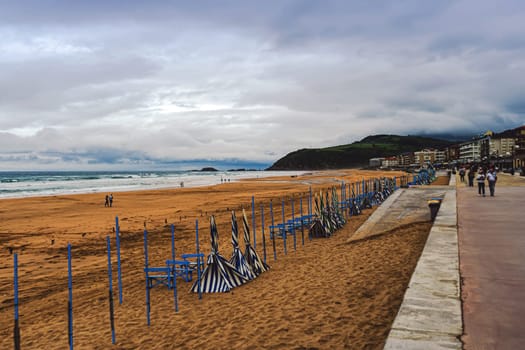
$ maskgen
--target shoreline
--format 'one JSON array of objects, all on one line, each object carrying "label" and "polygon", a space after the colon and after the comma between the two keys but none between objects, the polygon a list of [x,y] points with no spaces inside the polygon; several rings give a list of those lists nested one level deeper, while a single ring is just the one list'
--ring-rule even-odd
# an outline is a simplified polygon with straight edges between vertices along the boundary
[{"label": "shoreline", "polygon": [[[151,172],[146,176],[141,176],[142,172],[131,172],[127,173],[119,172],[4,172],[4,174],[37,174],[43,178],[33,181],[15,179],[3,179],[2,184],[4,189],[0,190],[0,200],[5,199],[56,196],[65,195],[88,194],[111,192],[115,193],[148,190],[165,189],[190,188],[215,185],[251,179],[286,176],[300,176],[308,172],[304,171],[228,171],[206,172],[197,171]],[[65,176],[73,173],[79,177],[75,179]],[[67,178],[62,181],[62,177]],[[89,176],[81,175],[90,174]]]}]

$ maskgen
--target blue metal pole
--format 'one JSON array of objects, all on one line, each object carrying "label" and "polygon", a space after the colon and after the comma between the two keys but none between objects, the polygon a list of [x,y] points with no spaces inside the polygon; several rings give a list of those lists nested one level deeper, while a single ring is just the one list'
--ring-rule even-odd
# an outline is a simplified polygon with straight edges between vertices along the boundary
[{"label": "blue metal pole", "polygon": [[116,340],[115,339],[114,315],[113,295],[112,284],[112,277],[111,258],[110,241],[110,237],[108,236],[106,237],[107,245],[108,269],[109,289],[109,296],[110,318],[111,327],[112,339],[112,344],[115,344]]},{"label": "blue metal pole", "polygon": [[19,309],[18,286],[18,256],[16,252],[14,255],[14,346],[15,350],[20,350],[20,338],[19,317]]},{"label": "blue metal pole", "polygon": [[341,201],[340,199],[341,204],[344,203],[344,181],[342,181],[341,184]]},{"label": "blue metal pole", "polygon": [[265,233],[264,229],[265,225],[264,218],[264,207],[262,203],[261,204],[261,220],[262,234],[263,252],[264,263],[266,263],[267,259],[267,255],[265,237]]},{"label": "blue metal pole", "polygon": [[285,202],[283,198],[282,203],[282,217],[283,233],[283,237],[284,253],[286,256],[287,252],[286,236],[286,232],[285,213]]},{"label": "blue metal pole", "polygon": [[118,279],[119,299],[119,304],[122,304],[123,300],[122,291],[122,287],[121,268],[120,247],[120,242],[119,225],[118,216],[116,216],[116,238],[117,258],[117,267]]},{"label": "blue metal pole", "polygon": [[144,230],[144,249],[145,263],[146,285],[146,303],[147,321],[147,325],[150,326],[150,291],[149,285],[148,260],[148,253],[147,234],[147,230]]},{"label": "blue metal pole", "polygon": [[255,213],[255,209],[254,196],[253,195],[251,199],[252,217],[252,221],[253,237],[254,245],[253,243],[253,248],[256,249],[256,236]]},{"label": "blue metal pole", "polygon": [[312,189],[310,186],[309,191],[309,197],[308,206],[309,210],[308,213],[311,219],[312,213]]},{"label": "blue metal pole", "polygon": [[[175,311],[177,312],[179,311],[178,300],[177,288],[176,275],[174,270],[172,277],[173,279],[173,287],[174,299]],[[175,269],[175,266],[174,267]],[[199,269],[199,266],[198,267]]]},{"label": "blue metal pole", "polygon": [[347,194],[347,188],[349,188],[349,184],[345,184],[345,188],[344,195],[345,199],[344,200],[344,214],[346,219],[348,213],[347,213],[349,206],[348,200],[349,196]]},{"label": "blue metal pole", "polygon": [[346,192],[345,185],[344,181],[342,181],[341,188],[341,192],[340,209],[342,212],[344,217],[346,218],[345,211],[346,213],[346,202],[345,198]]},{"label": "blue metal pole", "polygon": [[292,230],[294,247],[294,251],[296,251],[296,239],[295,224],[294,207],[294,200],[292,196],[291,201],[292,221]]},{"label": "blue metal pole", "polygon": [[300,198],[300,207],[301,225],[302,243],[303,247],[304,245],[304,223],[303,210],[303,206],[302,195]]},{"label": "blue metal pole", "polygon": [[[311,223],[313,219],[313,212],[312,193],[312,189],[310,186],[309,190],[308,209],[309,224],[310,223]],[[309,240],[312,240],[312,236],[309,230]]]},{"label": "blue metal pole", "polygon": [[[200,256],[197,256],[197,263],[198,283],[198,289],[199,299],[202,299],[201,280],[201,265]],[[196,226],[196,248],[197,254],[200,254],[199,245],[198,225],[198,221],[197,219],[195,224]]]},{"label": "blue metal pole", "polygon": [[274,260],[277,260],[276,250],[275,237],[275,231],[274,224],[275,226],[274,220],[273,205],[271,199],[270,202],[270,206],[271,224],[272,228],[271,233],[273,233],[272,238],[273,252],[274,256]]},{"label": "blue metal pole", "polygon": [[351,193],[351,184],[349,183],[345,185],[345,215],[347,218],[349,214],[349,210],[351,203],[350,204]]},{"label": "blue metal pole", "polygon": [[347,189],[348,187],[348,193],[346,199],[347,197],[348,207],[349,208],[350,206],[350,200],[352,199],[352,195],[351,191],[352,189],[351,184],[348,184]]},{"label": "blue metal pole", "polygon": [[68,327],[69,349],[73,350],[73,309],[72,302],[73,304],[72,285],[72,277],[71,254],[71,245],[69,242],[67,247],[68,253],[68,298],[69,296],[68,303]]},{"label": "blue metal pole", "polygon": [[[173,280],[174,304],[175,306],[175,311],[177,312],[179,311],[178,302],[177,288],[176,281],[176,277],[175,270],[172,276]],[[175,228],[173,223],[171,226],[171,244],[172,260],[175,260]],[[173,268],[175,269],[175,265]]]},{"label": "blue metal pole", "polygon": [[172,260],[175,260],[175,228],[173,223],[171,226],[171,250]]}]

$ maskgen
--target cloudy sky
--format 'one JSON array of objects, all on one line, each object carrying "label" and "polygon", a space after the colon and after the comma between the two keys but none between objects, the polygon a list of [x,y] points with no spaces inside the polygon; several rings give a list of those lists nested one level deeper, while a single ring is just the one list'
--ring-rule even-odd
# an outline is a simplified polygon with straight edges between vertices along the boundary
[{"label": "cloudy sky", "polygon": [[187,168],[191,162],[269,165],[293,149],[350,143],[371,134],[387,133],[402,134],[502,130],[525,124],[525,0],[442,0],[240,1],[168,1],[120,0],[64,1],[58,0],[0,1],[0,170],[69,169],[112,169]]}]

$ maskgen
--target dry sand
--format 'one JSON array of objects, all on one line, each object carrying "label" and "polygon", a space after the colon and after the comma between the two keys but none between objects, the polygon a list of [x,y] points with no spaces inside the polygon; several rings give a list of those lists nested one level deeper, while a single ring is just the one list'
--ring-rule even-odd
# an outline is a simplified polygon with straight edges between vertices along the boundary
[{"label": "dry sand", "polygon": [[[293,251],[293,239],[288,239],[288,254],[284,255],[281,239],[277,241],[277,261],[273,260],[266,229],[267,257],[271,270],[245,285],[223,294],[204,294],[202,300],[188,291],[191,283],[179,282],[179,313],[174,312],[172,291],[160,287],[152,290],[151,327],[146,327],[142,231],[145,224],[149,233],[150,266],[161,266],[170,255],[170,223],[175,223],[177,255],[195,251],[195,220],[199,219],[201,251],[209,253],[208,214],[216,214],[220,238],[219,250],[228,260],[231,253],[230,209],[250,208],[251,196],[255,195],[257,210],[257,251],[263,256],[259,203],[265,204],[266,227],[270,222],[268,203],[273,198],[276,220],[280,220],[280,198],[287,197],[286,216],[290,216],[289,197],[294,194],[297,215],[300,196],[304,196],[303,209],[306,213],[307,187],[312,186],[315,191],[337,184],[382,175],[377,172],[352,170],[323,172],[297,177],[262,179],[199,188],[115,193],[114,208],[103,208],[103,195],[95,194],[0,200],[0,349],[12,348],[13,307],[12,258],[9,249],[19,253],[20,297],[20,318],[22,349],[67,349],[67,241],[73,244],[73,269],[74,343],[76,349],[264,349],[380,349],[385,340],[430,228],[430,223],[405,226],[389,234],[352,244],[345,244],[347,237],[364,222],[372,210],[352,219],[330,239],[306,240],[304,247],[298,234],[297,251]],[[117,345],[111,345],[107,291],[106,234],[112,237],[113,251],[116,331]],[[120,217],[124,304],[118,305],[115,246],[113,229],[116,215]],[[383,175],[393,176],[397,173],[390,172]]]}]

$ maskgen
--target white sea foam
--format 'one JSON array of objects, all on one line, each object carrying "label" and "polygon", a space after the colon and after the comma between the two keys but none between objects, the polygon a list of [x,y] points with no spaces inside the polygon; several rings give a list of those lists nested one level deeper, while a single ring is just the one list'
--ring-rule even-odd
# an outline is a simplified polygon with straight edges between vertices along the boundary
[{"label": "white sea foam", "polygon": [[220,184],[224,182],[232,182],[249,178],[258,178],[274,176],[291,176],[306,173],[301,171],[247,171],[191,172],[178,171],[174,172],[99,172],[8,172],[0,173],[0,198],[12,198],[86,193],[104,193],[128,191],[169,188],[194,187]]}]

